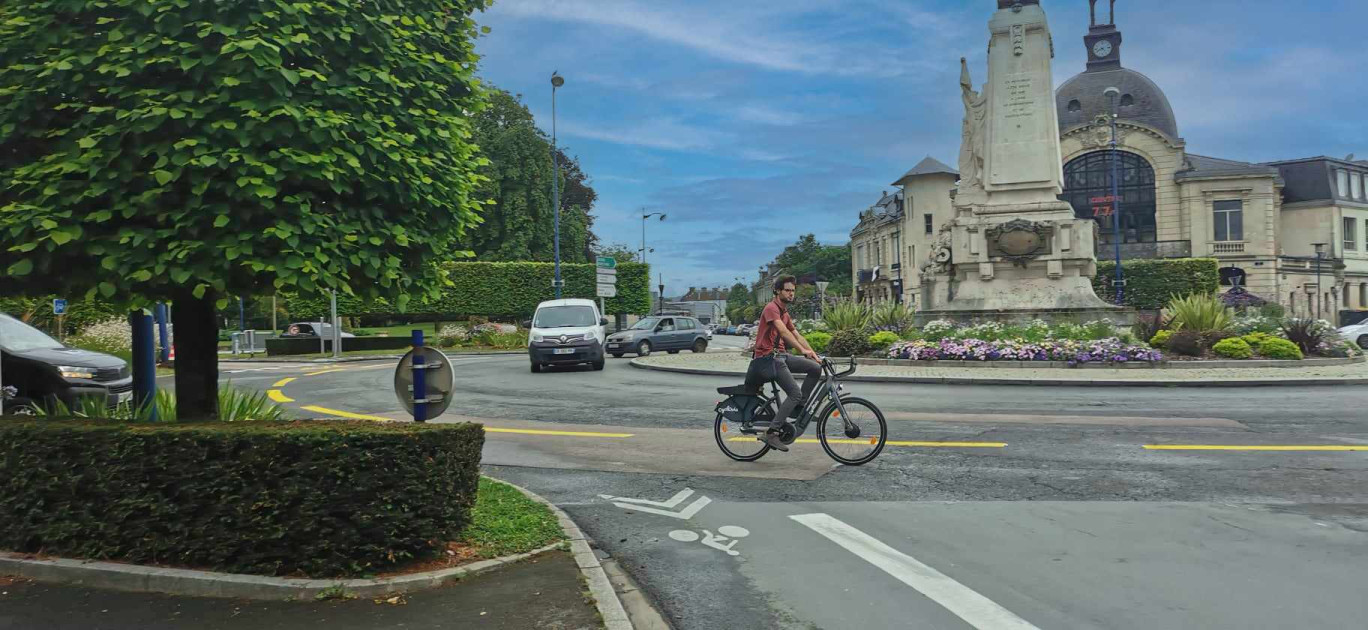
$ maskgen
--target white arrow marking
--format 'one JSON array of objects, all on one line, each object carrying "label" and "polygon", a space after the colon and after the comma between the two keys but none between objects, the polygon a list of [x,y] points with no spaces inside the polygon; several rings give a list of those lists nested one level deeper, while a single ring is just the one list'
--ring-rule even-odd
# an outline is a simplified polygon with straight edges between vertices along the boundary
[{"label": "white arrow marking", "polygon": [[661,507],[662,508],[673,509],[694,493],[691,489],[685,488],[675,495],[669,501],[660,502],[643,499],[621,497],[617,497],[609,495],[598,495],[602,498],[610,501],[631,503]]},{"label": "white arrow marking", "polygon": [[824,513],[789,516],[811,529],[930,598],[975,628],[998,630],[1039,630],[1038,628],[998,604],[949,577],[855,528]]},{"label": "white arrow marking", "polygon": [[649,513],[684,520],[690,519],[710,503],[711,499],[705,496],[702,496],[678,513],[665,510],[648,507],[638,504],[631,503],[613,502],[615,506],[628,510]]}]

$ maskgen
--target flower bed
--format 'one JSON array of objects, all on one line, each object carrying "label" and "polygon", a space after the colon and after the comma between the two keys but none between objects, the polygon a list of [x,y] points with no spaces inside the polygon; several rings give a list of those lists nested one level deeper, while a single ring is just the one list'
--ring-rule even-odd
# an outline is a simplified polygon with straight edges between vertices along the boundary
[{"label": "flower bed", "polygon": [[1157,362],[1163,359],[1161,352],[1146,346],[1126,343],[1115,337],[1097,340],[1083,341],[1069,339],[1059,340],[1029,341],[1018,339],[990,341],[978,339],[943,339],[939,341],[915,340],[894,343],[886,352],[886,357],[892,359],[921,360],[1018,361],[1062,361],[1070,364],[1093,363]]}]

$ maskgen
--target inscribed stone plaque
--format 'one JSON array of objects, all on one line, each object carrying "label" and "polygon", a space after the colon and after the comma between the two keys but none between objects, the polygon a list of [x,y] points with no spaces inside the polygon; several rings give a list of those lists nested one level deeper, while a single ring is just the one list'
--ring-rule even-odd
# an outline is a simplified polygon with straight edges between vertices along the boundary
[{"label": "inscribed stone plaque", "polygon": [[1031,182],[1043,182],[1052,180],[1052,170],[1058,170],[1058,165],[1053,163],[1057,138],[1051,139],[1050,111],[1053,97],[1041,72],[1019,72],[1005,75],[996,87],[993,112],[990,156],[991,170],[989,183],[993,185],[1006,185]]}]

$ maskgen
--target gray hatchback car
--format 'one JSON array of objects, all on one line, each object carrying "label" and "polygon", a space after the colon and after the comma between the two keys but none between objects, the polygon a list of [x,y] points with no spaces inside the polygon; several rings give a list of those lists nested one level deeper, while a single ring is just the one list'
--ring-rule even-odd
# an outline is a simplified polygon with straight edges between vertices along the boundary
[{"label": "gray hatchback car", "polygon": [[690,350],[697,353],[705,352],[708,344],[708,333],[705,327],[694,318],[679,316],[654,316],[644,318],[626,330],[607,336],[606,351],[614,357],[621,357],[627,353],[634,353],[640,356],[648,356],[651,352],[663,350],[671,354],[677,353],[681,350]]}]

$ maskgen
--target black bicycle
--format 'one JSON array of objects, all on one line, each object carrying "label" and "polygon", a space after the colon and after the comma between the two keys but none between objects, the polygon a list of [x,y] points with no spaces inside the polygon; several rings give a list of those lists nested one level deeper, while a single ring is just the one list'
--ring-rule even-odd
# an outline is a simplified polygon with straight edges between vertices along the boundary
[{"label": "black bicycle", "polygon": [[[873,460],[883,450],[887,437],[887,426],[882,412],[871,402],[865,399],[842,394],[843,386],[837,381],[857,370],[853,356],[847,370],[837,373],[828,358],[822,357],[820,361],[823,377],[810,396],[797,420],[786,423],[779,433],[784,444],[819,442],[830,457],[845,465],[861,465]],[[761,391],[743,385],[717,388],[718,393],[729,397],[717,404],[714,432],[718,445],[727,456],[737,461],[756,461],[772,449],[759,439],[769,427],[777,411],[780,393],[777,383],[771,382],[772,395],[767,396]],[[816,422],[817,440],[801,438],[814,418]]]}]

